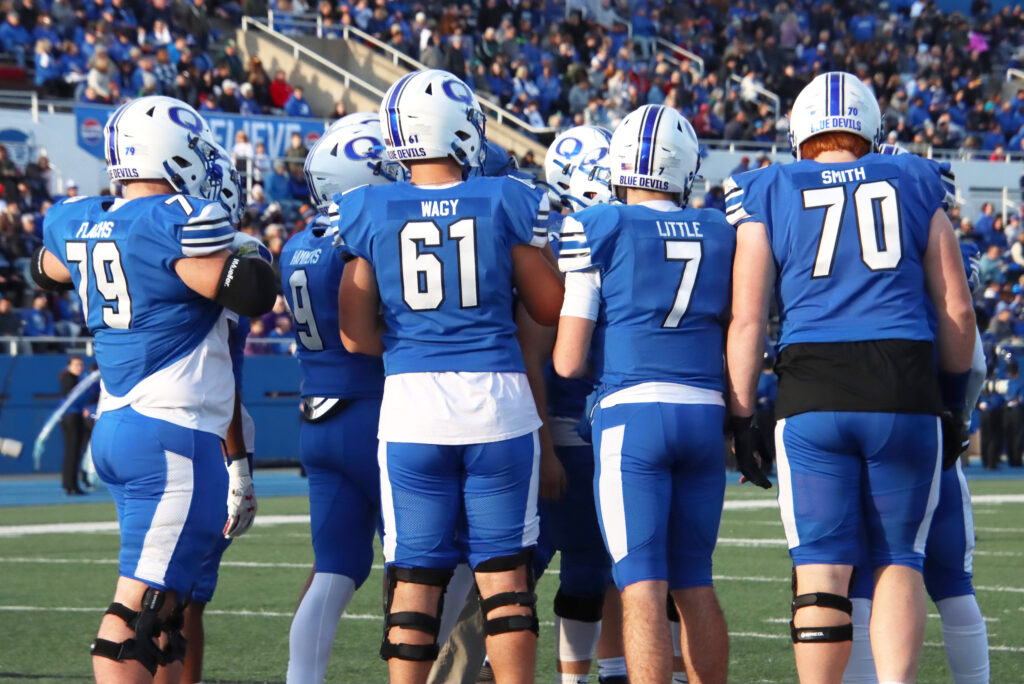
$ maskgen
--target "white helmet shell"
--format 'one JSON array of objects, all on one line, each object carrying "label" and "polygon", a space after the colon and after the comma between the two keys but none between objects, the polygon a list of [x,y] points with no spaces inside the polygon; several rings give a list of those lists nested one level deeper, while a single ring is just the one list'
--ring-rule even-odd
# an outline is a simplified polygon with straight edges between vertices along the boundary
[{"label": "white helmet shell", "polygon": [[660,105],[644,105],[626,116],[613,133],[609,155],[609,167],[611,171],[611,185],[670,193],[681,193],[681,204],[685,205],[700,165],[700,151],[697,136],[689,122],[674,109]]},{"label": "white helmet shell", "polygon": [[387,90],[380,106],[379,121],[388,159],[405,165],[405,161],[450,158],[464,167],[478,166],[485,139],[485,118],[477,99],[469,87],[455,75],[443,70],[428,69],[413,72],[401,78]]},{"label": "white helmet shell", "polygon": [[549,200],[554,203],[562,202],[562,197],[568,192],[572,169],[577,167],[588,172],[592,166],[603,164],[607,156],[611,139],[611,132],[598,126],[583,125],[573,127],[558,135],[548,148],[544,162],[545,178],[548,189]]},{"label": "white helmet shell", "polygon": [[881,115],[877,100],[867,86],[853,74],[835,71],[822,74],[813,79],[797,96],[790,115],[789,126],[789,141],[794,155],[799,161],[801,144],[816,135],[833,132],[848,132],[863,138],[871,144],[871,151],[875,151],[880,143],[882,134]]},{"label": "white helmet shell", "polygon": [[408,173],[398,164],[381,158],[384,147],[379,122],[375,119],[371,122],[356,123],[348,125],[334,125],[316,142],[306,158],[304,169],[307,185],[313,202],[321,213],[326,213],[334,195],[362,185],[377,185],[405,179]]},{"label": "white helmet shell", "polygon": [[611,174],[610,169],[605,166],[591,166],[588,172],[580,167],[573,167],[570,177],[569,189],[564,198],[572,211],[578,211],[595,205],[611,203],[613,199],[612,191],[609,183]]},{"label": "white helmet shell", "polygon": [[133,100],[115,110],[104,128],[104,141],[108,175],[114,183],[135,180],[164,180],[170,183],[176,192],[211,200],[220,199],[219,168],[215,163],[218,154],[212,145],[213,137],[207,122],[188,104],[174,98],[163,96],[148,96]]},{"label": "white helmet shell", "polygon": [[379,126],[379,118],[378,114],[371,112],[356,112],[344,116],[338,119],[329,126],[331,128],[357,124],[373,123]]}]

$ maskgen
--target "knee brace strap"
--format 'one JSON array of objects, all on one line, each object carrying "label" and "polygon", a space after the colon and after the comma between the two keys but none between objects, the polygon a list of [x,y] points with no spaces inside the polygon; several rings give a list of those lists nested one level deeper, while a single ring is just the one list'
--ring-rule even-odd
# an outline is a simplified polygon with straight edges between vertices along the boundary
[{"label": "knee brace strap", "polygon": [[404,612],[388,613],[385,617],[385,630],[390,630],[391,627],[398,627],[417,630],[431,635],[436,638],[440,629],[440,618],[424,613],[409,611]]},{"label": "knee brace strap", "polygon": [[539,621],[534,608],[533,614],[529,615],[513,615],[489,619],[485,619],[484,624],[485,632],[487,636],[492,636],[505,633],[517,631],[530,631],[537,635],[539,634]]},{"label": "knee brace strap", "polygon": [[852,602],[849,598],[836,594],[821,592],[814,592],[795,596],[792,602],[792,612],[794,613],[801,608],[811,606],[816,606],[834,609],[852,615],[853,606]]},{"label": "knee brace strap", "polygon": [[400,643],[396,644],[385,639],[381,646],[380,653],[380,657],[385,660],[396,658],[403,660],[416,661],[431,661],[436,660],[439,652],[439,647],[436,643],[430,644],[419,644],[419,645]]},{"label": "knee brace strap", "polygon": [[405,568],[389,565],[387,569],[389,579],[392,583],[397,581],[435,586],[446,587],[453,574],[454,569],[443,569],[418,567],[414,568]]},{"label": "knee brace strap", "polygon": [[92,655],[120,662],[128,660],[135,660],[151,673],[155,674],[157,667],[163,664],[164,654],[155,641],[164,627],[157,616],[165,601],[165,593],[148,587],[142,598],[142,610],[135,611],[120,603],[112,603],[104,613],[121,618],[129,628],[135,630],[135,637],[118,642],[100,638],[95,639],[90,649]]},{"label": "knee brace strap", "polygon": [[535,607],[537,599],[536,594],[532,592],[521,592],[512,591],[495,594],[485,599],[481,598],[480,602],[481,608],[485,615],[495,608],[514,605],[522,606]]},{"label": "knee brace strap", "polygon": [[791,621],[791,638],[794,643],[831,643],[849,641],[853,641],[853,628],[852,624],[822,627],[806,627],[796,628]]},{"label": "knee brace strap", "polygon": [[528,548],[520,551],[512,555],[494,558],[483,561],[473,568],[474,572],[482,572],[487,573],[509,571],[514,570],[523,565],[527,566],[527,574],[532,575],[532,568],[533,548]]},{"label": "knee brace strap", "polygon": [[593,623],[598,622],[602,619],[602,614],[604,595],[587,597],[572,596],[564,593],[559,589],[554,599],[554,613],[561,618],[583,622]]}]

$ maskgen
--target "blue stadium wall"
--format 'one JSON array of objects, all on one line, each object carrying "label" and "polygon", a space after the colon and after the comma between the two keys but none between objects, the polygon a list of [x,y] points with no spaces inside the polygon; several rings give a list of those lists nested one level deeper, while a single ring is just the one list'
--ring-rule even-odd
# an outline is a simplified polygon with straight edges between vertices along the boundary
[{"label": "blue stadium wall", "polygon": [[[61,402],[58,377],[67,364],[67,356],[56,354],[39,355],[0,356],[0,437],[17,439],[24,444],[20,458],[11,458],[0,455],[0,475],[35,473],[32,455],[36,438],[48,418]],[[299,409],[300,376],[296,358],[289,356],[246,357],[243,380],[243,400],[257,426],[256,459],[298,459]],[[41,460],[40,472],[60,472],[63,453],[63,438],[58,425],[50,435]],[[127,451],[132,445],[125,445]]]}]

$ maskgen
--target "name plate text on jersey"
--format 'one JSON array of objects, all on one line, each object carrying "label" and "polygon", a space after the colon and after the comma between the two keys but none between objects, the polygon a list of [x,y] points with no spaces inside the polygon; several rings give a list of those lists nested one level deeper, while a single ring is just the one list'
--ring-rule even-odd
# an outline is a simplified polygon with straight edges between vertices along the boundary
[{"label": "name plate text on jersey", "polygon": [[458,204],[460,200],[456,199],[448,200],[420,201],[421,209],[423,217],[441,217],[452,216],[456,214]]},{"label": "name plate text on jersey", "polygon": [[105,221],[92,224],[84,221],[76,232],[76,238],[81,239],[91,239],[95,238],[104,239],[110,237],[114,223],[111,221]]},{"label": "name plate text on jersey", "polygon": [[866,173],[864,167],[858,167],[853,169],[839,170],[826,170],[821,172],[822,183],[827,185],[866,180]]},{"label": "name plate text on jersey", "polygon": [[296,250],[291,259],[288,265],[299,266],[313,264],[317,263],[320,258],[322,250],[318,248],[314,250]]},{"label": "name plate text on jersey", "polygon": [[690,238],[702,238],[704,237],[701,231],[700,222],[680,222],[656,221],[659,236],[669,238],[689,237]]}]

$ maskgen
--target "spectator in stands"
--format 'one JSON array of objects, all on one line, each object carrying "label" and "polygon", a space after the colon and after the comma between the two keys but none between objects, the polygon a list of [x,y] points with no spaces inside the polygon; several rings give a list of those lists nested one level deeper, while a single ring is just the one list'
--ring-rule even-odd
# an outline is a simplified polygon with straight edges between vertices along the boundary
[{"label": "spectator in stands", "polygon": [[1012,312],[1008,304],[1001,302],[997,306],[996,316],[990,322],[987,332],[995,337],[998,342],[1004,341],[1010,338],[1013,334],[1013,327]]},{"label": "spectator in stands", "polygon": [[[61,430],[63,435],[64,453],[62,472],[62,485],[66,495],[80,495],[85,493],[79,486],[79,479],[81,460],[86,444],[86,425],[83,410],[87,398],[84,393],[69,405],[61,419]],[[84,367],[82,358],[78,356],[70,356],[67,367],[59,375],[61,396],[66,398],[80,381]]]},{"label": "spectator in stands", "polygon": [[9,11],[6,16],[6,21],[0,25],[0,43],[5,51],[14,54],[18,66],[24,68],[26,64],[27,55],[32,46],[33,40],[28,30],[21,24],[21,20],[17,11]]},{"label": "spectator in stands", "polygon": [[120,94],[120,90],[116,81],[117,68],[105,51],[97,51],[93,59],[87,77],[87,85],[98,100],[107,103],[113,102]]},{"label": "spectator in stands", "polygon": [[291,174],[297,175],[302,179],[304,165],[308,150],[303,143],[302,135],[296,132],[291,134],[290,141],[290,145],[285,155],[288,161],[288,168]]},{"label": "spectator in stands", "polygon": [[273,80],[269,85],[268,91],[271,99],[272,106],[283,109],[290,98],[292,94],[292,88],[287,80],[285,70],[278,70]]},{"label": "spectator in stands", "polygon": [[229,113],[240,113],[240,104],[237,95],[237,86],[236,82],[230,79],[225,79],[221,85],[221,93],[216,99],[217,106],[222,111]]},{"label": "spectator in stands", "polygon": [[274,160],[272,172],[266,178],[264,184],[264,188],[268,201],[275,202],[291,198],[291,193],[286,166],[284,160]]},{"label": "spectator in stands", "polygon": [[20,247],[16,256],[19,258],[29,259],[33,254],[43,243],[40,232],[37,228],[37,218],[35,214],[30,213],[26,213],[21,216],[22,226],[21,233],[19,237]]},{"label": "spectator in stands", "polygon": [[284,106],[285,113],[289,116],[296,117],[308,117],[312,116],[312,111],[308,103],[304,98],[303,88],[296,86]]},{"label": "spectator in stands", "polygon": [[35,70],[34,79],[35,85],[42,95],[50,97],[62,97],[66,95],[66,90],[59,63],[53,52],[53,43],[48,39],[44,38],[37,41],[35,47]]},{"label": "spectator in stands", "polygon": [[244,82],[239,87],[239,92],[240,96],[238,101],[240,114],[254,116],[262,114],[262,109],[255,98],[253,85],[248,82]]},{"label": "spectator in stands", "polygon": [[232,160],[236,168],[243,173],[248,171],[247,166],[249,161],[253,160],[255,155],[255,151],[252,144],[249,139],[248,135],[244,129],[241,129],[236,132],[234,144],[231,151]]},{"label": "spectator in stands", "polygon": [[1002,282],[1002,278],[1004,267],[1002,259],[1002,248],[995,244],[989,245],[985,253],[979,261],[979,276],[982,282]]},{"label": "spectator in stands", "polygon": [[291,328],[291,319],[289,315],[278,315],[276,319],[274,327],[266,337],[276,341],[270,343],[273,354],[288,354],[294,341],[294,337]]},{"label": "spectator in stands", "polygon": [[[47,295],[41,292],[37,292],[33,299],[31,308],[25,311],[23,318],[23,335],[28,337],[54,336],[54,318],[49,306]],[[50,343],[33,345],[33,351],[42,351],[51,349]]]},{"label": "spectator in stands", "polygon": [[257,57],[253,56],[249,58],[248,68],[246,74],[246,80],[253,88],[253,96],[263,112],[266,113],[271,107],[275,106],[270,91],[270,79],[264,69],[261,60]]},{"label": "spectator in stands", "polygon": [[8,336],[13,337],[21,335],[22,323],[20,318],[14,310],[11,301],[5,298],[0,298],[0,336]]},{"label": "spectator in stands", "polygon": [[273,353],[271,345],[265,342],[257,342],[253,340],[261,339],[266,337],[265,327],[262,318],[252,318],[250,324],[250,331],[245,344],[244,352],[245,356],[264,355]]},{"label": "spectator in stands", "polygon": [[152,72],[157,81],[159,92],[166,94],[171,94],[174,88],[177,74],[177,70],[171,62],[168,49],[164,46],[157,48],[155,55],[155,61],[153,64]]},{"label": "spectator in stands", "polygon": [[1005,387],[1006,382],[997,380],[993,370],[984,384],[982,394],[978,406],[980,414],[981,432],[981,448],[982,464],[985,469],[998,469],[1002,457],[1004,442],[1004,428],[1003,411],[1005,400],[1004,394],[1000,390],[1000,386]]}]

